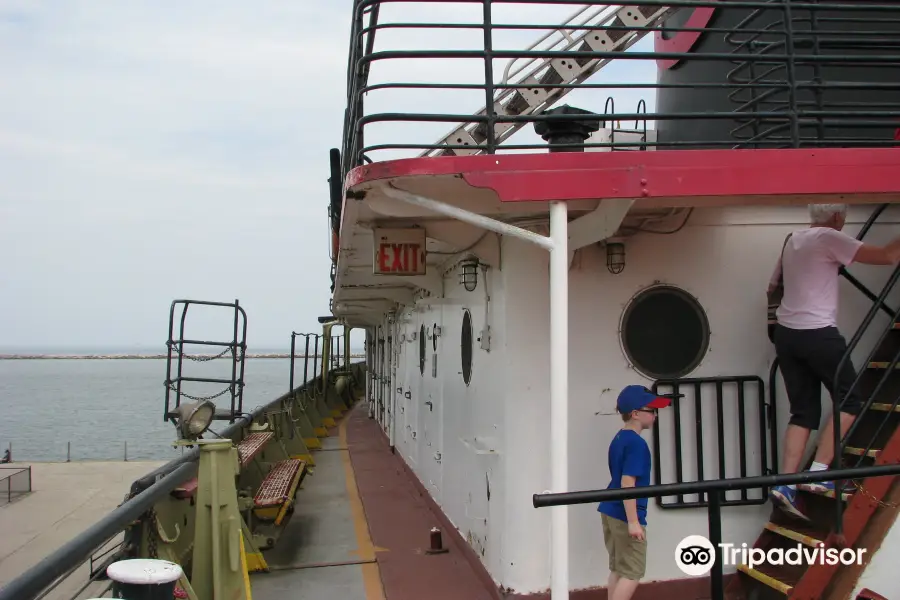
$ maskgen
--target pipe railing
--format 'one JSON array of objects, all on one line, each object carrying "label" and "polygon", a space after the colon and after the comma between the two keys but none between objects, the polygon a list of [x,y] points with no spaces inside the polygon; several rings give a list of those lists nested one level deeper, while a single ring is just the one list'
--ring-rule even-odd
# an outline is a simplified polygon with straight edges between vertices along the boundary
[{"label": "pipe railing", "polygon": [[723,564],[721,517],[722,500],[725,492],[732,490],[764,489],[782,485],[786,485],[900,475],[900,464],[867,467],[739,478],[721,479],[684,483],[574,492],[534,494],[532,500],[534,508],[596,503],[609,501],[707,493],[709,498],[708,511],[708,538],[718,554],[710,571],[710,600],[725,600]]},{"label": "pipe railing", "polygon": [[[755,148],[882,146],[898,145],[892,134],[900,119],[900,108],[895,101],[900,84],[889,76],[871,75],[873,71],[885,73],[900,66],[900,51],[890,40],[894,26],[900,23],[900,4],[853,4],[842,0],[729,2],[714,0],[642,0],[594,3],[596,19],[581,23],[498,22],[492,12],[517,4],[516,0],[472,0],[465,4],[482,4],[481,22],[388,22],[385,8],[402,0],[358,0],[354,6],[347,74],[348,94],[341,158],[342,177],[380,151],[417,150],[427,155],[493,153],[519,128],[532,122],[584,120],[584,115],[552,114],[547,110],[573,89],[586,89],[651,92],[659,90],[698,89],[724,94],[725,104],[694,111],[614,112],[590,116],[605,125],[619,122],[728,121],[720,139],[681,140],[668,136],[662,139],[584,142],[584,149],[620,147],[670,149],[701,147],[735,148],[749,142],[740,130],[750,127],[759,132],[750,140]],[[635,63],[655,63],[688,60],[695,63],[736,64],[720,82],[636,82],[630,73]],[[669,39],[699,34],[719,38],[725,51],[633,51],[637,39],[662,33]],[[441,80],[442,67],[425,71],[437,77],[419,81],[398,80],[402,75],[382,75],[381,80],[369,82],[376,71],[395,73],[409,76],[418,60],[442,65],[450,59],[472,64],[472,82]],[[737,29],[714,26],[692,27],[677,24],[671,17],[679,11],[705,9],[745,16]],[[535,35],[564,32],[552,48],[507,49],[500,45],[498,34],[535,31]],[[455,128],[435,142],[399,141],[396,124],[443,123]],[[454,99],[465,92],[485,106],[467,113],[422,112],[422,106],[457,106],[466,106]],[[535,66],[495,82],[493,60],[526,61]],[[630,69],[604,72],[603,82],[587,83],[588,78],[617,59]],[[396,126],[384,128],[393,139],[374,140],[365,130],[377,123]],[[503,144],[505,151],[548,150],[548,144]],[[860,77],[838,77],[833,70],[858,66],[867,69]],[[649,21],[624,22],[619,12],[636,9]],[[459,39],[480,29],[483,38],[474,50]],[[363,99],[395,109],[366,114]],[[571,0],[532,0],[522,5],[572,5]],[[392,41],[388,33],[401,33],[404,40],[429,40],[418,46]],[[578,74],[562,76],[552,61],[563,61]],[[434,38],[446,32],[453,36],[441,50]],[[592,36],[607,37],[607,47],[591,46]],[[414,94],[431,90],[431,101],[416,101]],[[407,91],[389,100],[379,95],[386,91]],[[420,128],[410,128],[411,136],[421,135]],[[332,218],[339,218],[339,206],[334,207]],[[457,0],[430,0],[430,5]],[[403,7],[417,4],[403,0]],[[847,47],[866,52],[848,52]]]}]

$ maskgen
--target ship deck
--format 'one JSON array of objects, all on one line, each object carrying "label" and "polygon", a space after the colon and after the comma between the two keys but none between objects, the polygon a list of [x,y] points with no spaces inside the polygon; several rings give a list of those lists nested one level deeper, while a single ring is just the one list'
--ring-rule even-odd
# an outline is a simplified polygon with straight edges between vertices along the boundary
[{"label": "ship deck", "polygon": [[[446,522],[408,473],[397,455],[391,453],[388,441],[375,420],[368,419],[366,403],[357,404],[323,442],[323,448],[316,453],[316,468],[297,494],[297,509],[275,548],[263,554],[271,571],[252,574],[250,581],[254,600],[283,600],[297,598],[338,597],[348,600],[410,600],[424,598],[435,600],[486,600],[495,597],[488,582],[472,566],[459,539],[450,534]],[[446,553],[428,554],[431,527],[440,527]]]}]

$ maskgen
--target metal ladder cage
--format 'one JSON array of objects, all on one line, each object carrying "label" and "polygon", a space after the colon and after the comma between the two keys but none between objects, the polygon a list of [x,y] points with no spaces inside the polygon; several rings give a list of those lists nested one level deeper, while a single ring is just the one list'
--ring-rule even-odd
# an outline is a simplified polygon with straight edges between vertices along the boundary
[{"label": "metal ladder cage", "polygon": [[[164,421],[170,421],[174,424],[177,415],[174,411],[180,406],[182,396],[192,400],[211,400],[230,392],[230,410],[224,411],[217,407],[214,418],[218,420],[227,420],[232,423],[243,413],[243,396],[245,368],[247,323],[246,313],[237,299],[232,303],[179,299],[173,301],[170,308],[169,323],[169,336],[167,342],[167,361],[165,385],[165,400]],[[220,307],[234,309],[232,341],[216,341],[185,339],[185,323],[189,305]],[[206,362],[223,357],[231,352],[231,375],[229,379],[209,377],[193,377],[184,375],[183,362],[184,358],[197,362]],[[226,387],[217,393],[207,396],[190,395],[183,391],[182,382],[226,384]],[[215,356],[191,356],[185,352],[185,346],[216,347],[225,348]],[[174,336],[176,307],[182,305],[177,340]],[[172,377],[173,352],[177,354],[176,377]],[[171,392],[175,392],[174,405],[171,396]]]},{"label": "metal ladder cage", "polygon": [[[735,119],[739,124],[730,132],[738,142],[735,148],[869,147],[898,145],[892,134],[900,123],[900,4],[877,3],[866,0],[839,3],[828,0],[765,0],[768,6],[753,9],[725,39],[734,53],[758,55],[758,60],[734,60],[735,68],[728,73],[728,81],[737,87],[728,95],[736,105],[735,111],[753,116]],[[884,75],[884,68],[893,71],[889,78]]]}]

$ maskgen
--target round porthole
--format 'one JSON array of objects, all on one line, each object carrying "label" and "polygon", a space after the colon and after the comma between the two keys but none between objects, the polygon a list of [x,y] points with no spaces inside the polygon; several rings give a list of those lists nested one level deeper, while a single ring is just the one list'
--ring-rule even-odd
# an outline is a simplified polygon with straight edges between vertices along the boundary
[{"label": "round porthole", "polygon": [[620,333],[623,350],[636,370],[652,379],[673,379],[682,377],[695,369],[700,363],[707,352],[710,334],[709,322],[703,308],[695,298],[683,290],[670,286],[656,286],[642,291],[633,298],[623,314]]},{"label": "round porthole", "polygon": [[461,357],[462,371],[464,382],[468,386],[471,380],[473,345],[472,327],[471,316],[468,310],[464,310],[461,334]]},{"label": "round porthole", "polygon": [[424,324],[420,325],[419,338],[419,360],[420,374],[424,375],[425,364],[426,358],[426,340]]}]

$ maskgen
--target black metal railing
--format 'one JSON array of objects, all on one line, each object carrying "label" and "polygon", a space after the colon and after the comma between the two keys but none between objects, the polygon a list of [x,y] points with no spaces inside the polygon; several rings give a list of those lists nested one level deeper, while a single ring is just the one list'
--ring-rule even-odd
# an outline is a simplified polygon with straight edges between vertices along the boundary
[{"label": "black metal railing", "polygon": [[[246,313],[237,300],[233,303],[229,303],[180,299],[172,302],[170,309],[169,324],[169,336],[167,342],[167,365],[166,370],[164,419],[174,422],[176,415],[173,411],[180,406],[182,396],[195,400],[212,400],[227,393],[230,395],[230,409],[226,411],[216,411],[215,418],[232,422],[243,412],[243,398],[245,366],[247,323]],[[190,339],[185,339],[185,322],[190,305],[201,306],[223,307],[233,309],[233,335],[231,341],[214,341]],[[187,358],[201,363],[222,357],[230,352],[232,365],[230,378],[184,376],[183,371],[183,360]],[[206,396],[188,395],[183,389],[183,382],[215,384],[227,386],[217,393]],[[214,347],[225,348],[216,356],[191,356],[185,352],[185,346]],[[178,305],[183,305],[179,323],[178,337],[175,339],[175,312]],[[177,355],[176,376],[172,377],[173,350]],[[174,405],[170,398],[170,393],[175,392]]]},{"label": "black metal railing", "polygon": [[[294,382],[295,378],[296,337],[303,337],[305,341],[303,375],[303,383],[315,378],[318,371],[319,347],[319,340],[322,334],[307,334],[291,332],[291,350],[290,367],[289,390],[294,390],[295,386]],[[312,375],[310,375],[309,367],[310,351],[310,345],[311,337],[313,342],[313,364]]]},{"label": "black metal railing", "polygon": [[[751,2],[700,0],[636,0],[626,3],[635,14],[618,11],[623,5],[609,2],[591,3],[576,19],[560,22],[526,22],[515,6],[556,5],[561,10],[581,5],[571,0],[473,0],[454,3],[454,22],[414,22],[417,16],[438,14],[446,0],[417,3],[397,0],[356,0],[353,11],[348,67],[348,92],[341,157],[342,178],[355,166],[389,157],[549,150],[546,142],[507,144],[508,138],[525,125],[551,121],[583,121],[584,114],[548,114],[548,110],[573,89],[606,91],[630,96],[626,112],[600,111],[597,101],[592,120],[613,131],[624,130],[619,123],[635,123],[632,134],[646,129],[646,123],[656,123],[661,134],[654,139],[639,135],[585,143],[585,149],[607,149],[615,147],[668,149],[703,148],[896,145],[892,134],[900,123],[900,84],[891,73],[900,65],[900,4],[859,2],[766,0]],[[698,45],[678,51],[661,51],[648,44],[656,33],[668,39],[702,33]],[[707,69],[685,81],[657,75],[657,61],[685,61],[678,68]],[[675,110],[667,104],[645,112],[629,108],[655,103],[656,94],[693,94],[697,101],[679,103],[688,110]],[[686,27],[679,12],[713,8],[717,16],[704,27]],[[715,132],[701,139],[684,137],[685,120]],[[532,48],[520,49],[545,31],[550,36]],[[587,83],[588,78],[603,67],[602,81]],[[644,75],[639,70],[641,64],[650,64]],[[621,69],[610,67],[618,58]]]},{"label": "black metal railing", "polygon": [[[694,465],[697,480],[703,480],[708,472],[707,464],[712,462],[712,469],[718,478],[727,478],[730,462],[735,462],[741,478],[751,475],[751,469],[762,475],[774,473],[772,466],[777,460],[774,431],[770,429],[769,415],[773,413],[767,404],[764,380],[757,376],[720,376],[714,377],[656,380],[651,390],[672,397],[672,409],[664,414],[652,429],[655,485],[663,485],[663,479],[674,479],[673,483],[685,483],[684,470]],[[668,509],[702,507],[707,506],[708,500],[701,491],[695,499],[687,499],[682,495],[675,496],[673,500],[665,501],[665,496],[656,496],[658,507]],[[736,506],[762,504],[768,501],[767,490],[762,490],[758,497],[749,496],[746,489],[741,489],[738,498],[722,498],[723,506]],[[726,406],[733,406],[737,416],[737,422],[729,420],[738,440],[726,433]],[[663,448],[662,437],[664,429],[672,431],[671,444]],[[663,460],[663,453],[671,458],[674,474],[668,475],[668,461]],[[736,449],[737,461],[729,461],[735,452],[726,452],[730,448]],[[749,464],[748,455],[757,457],[757,464]],[[683,418],[686,414],[687,432],[683,430]],[[712,449],[705,444],[711,441]],[[692,442],[685,447],[684,441]]]},{"label": "black metal railing", "polygon": [[[770,119],[764,116],[745,118],[732,132],[742,148],[824,146],[872,146],[872,136],[863,134],[861,129],[883,127],[880,111],[897,109],[897,87],[890,84],[897,67],[891,65],[899,47],[895,28],[899,22],[896,14],[887,14],[878,10],[856,10],[861,3],[845,3],[840,7],[830,2],[790,2],[783,0],[770,0],[774,10],[757,8],[738,23],[735,31],[726,35],[726,41],[738,52],[758,55],[758,60],[743,61],[729,73],[728,81],[747,87],[739,87],[729,94],[741,110],[763,113],[778,112],[800,116],[795,119]],[[869,72],[862,75],[843,74],[846,79],[839,78],[838,70],[851,65]],[[862,97],[857,90],[859,85],[875,93],[873,97]],[[858,121],[852,127],[842,121],[850,115]],[[822,56],[834,57],[829,61],[812,60]],[[776,84],[768,88],[745,84]],[[892,61],[882,62],[878,59],[889,57]],[[781,82],[794,82],[781,88]],[[861,56],[872,60],[858,61]],[[879,85],[878,78],[888,85]]]},{"label": "black metal railing", "polygon": [[[881,434],[892,418],[900,400],[900,394],[895,396],[874,432],[869,435],[861,454],[856,459],[844,455],[852,437],[872,409],[872,405],[879,397],[889,379],[896,374],[895,370],[900,359],[900,345],[895,351],[892,358],[875,386],[862,400],[863,405],[858,415],[845,434],[841,437],[840,420],[840,411],[851,395],[858,392],[862,379],[869,372],[869,366],[876,353],[880,351],[885,341],[895,328],[898,315],[895,311],[867,355],[853,382],[847,390],[843,391],[838,385],[841,373],[845,366],[852,363],[852,355],[865,333],[867,333],[886,298],[900,280],[900,264],[894,268],[891,275],[855,333],[847,345],[847,349],[839,362],[832,381],[832,412],[834,454],[831,467],[836,470],[848,462],[858,467],[868,457],[876,440],[882,439]],[[844,508],[840,493],[835,494],[835,533],[839,535],[843,534],[843,512]],[[842,489],[844,480],[836,481],[837,490]]]},{"label": "black metal railing", "polygon": [[0,465],[0,506],[7,504],[31,492],[32,490],[32,475],[31,466],[17,466],[9,464]]},{"label": "black metal railing", "polygon": [[[900,265],[893,272],[878,295],[873,292],[842,266],[838,273],[871,301],[872,305],[848,343],[847,348],[835,372],[832,389],[836,391],[831,395],[833,406],[832,420],[835,452],[832,461],[832,468],[837,469],[851,462],[853,467],[861,466],[887,425],[900,398],[896,398],[890,410],[884,413],[884,418],[865,444],[861,454],[854,459],[844,458],[844,453],[852,437],[862,422],[862,417],[866,415],[881,392],[900,359],[900,351],[895,355],[879,381],[863,400],[863,407],[858,417],[843,436],[840,435],[840,408],[851,394],[857,391],[869,363],[893,329],[900,312],[887,305],[886,299],[900,278]],[[885,313],[890,320],[871,349],[850,388],[842,393],[837,385],[838,375],[851,358],[861,340],[869,329],[879,311]],[[771,365],[769,377],[769,404],[773,409],[770,414],[772,431],[776,429],[775,417],[777,373],[780,367],[777,356]],[[862,241],[889,204],[880,204],[872,213],[857,234],[856,239]],[[836,495],[835,510],[835,533],[840,536],[843,532],[843,504]],[[779,466],[776,462],[771,469],[777,474]],[[840,487],[844,482],[838,481]]]},{"label": "black metal railing", "polygon": [[762,476],[745,478],[723,479],[686,483],[627,488],[571,492],[534,494],[532,502],[535,508],[597,503],[607,501],[636,499],[676,495],[705,494],[710,498],[707,506],[708,520],[708,539],[717,554],[710,571],[710,600],[725,600],[723,570],[724,558],[722,544],[721,513],[724,493],[729,490],[765,489],[782,485],[880,477],[900,475],[900,465],[881,465],[847,469]]}]

